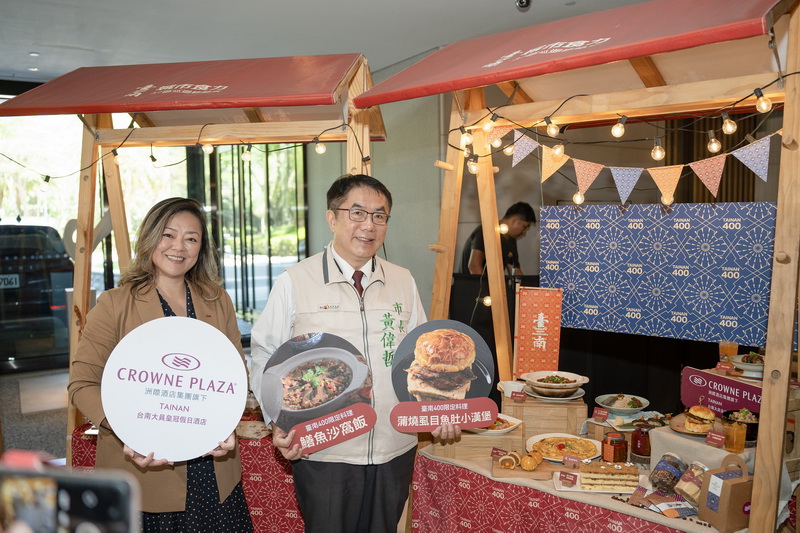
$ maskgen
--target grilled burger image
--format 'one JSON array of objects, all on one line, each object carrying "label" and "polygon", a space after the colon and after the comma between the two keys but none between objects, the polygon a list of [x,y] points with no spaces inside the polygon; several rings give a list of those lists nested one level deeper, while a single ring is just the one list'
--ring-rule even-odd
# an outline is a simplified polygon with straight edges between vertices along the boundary
[{"label": "grilled burger image", "polygon": [[467,335],[452,329],[439,329],[421,334],[416,342],[413,362],[407,370],[408,394],[418,401],[430,401],[464,399],[475,376],[472,369],[476,354],[474,341]]}]

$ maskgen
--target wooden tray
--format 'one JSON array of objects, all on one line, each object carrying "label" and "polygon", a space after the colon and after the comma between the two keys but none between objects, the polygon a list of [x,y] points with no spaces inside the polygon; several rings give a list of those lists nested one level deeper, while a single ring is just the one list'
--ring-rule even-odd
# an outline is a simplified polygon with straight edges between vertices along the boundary
[{"label": "wooden tray", "polygon": [[554,463],[546,461],[538,465],[536,469],[532,471],[526,471],[519,467],[513,469],[507,469],[500,466],[498,460],[494,459],[492,462],[492,476],[498,478],[520,478],[544,480],[551,480],[554,472],[563,471],[578,473],[578,469],[574,469],[559,463]]}]

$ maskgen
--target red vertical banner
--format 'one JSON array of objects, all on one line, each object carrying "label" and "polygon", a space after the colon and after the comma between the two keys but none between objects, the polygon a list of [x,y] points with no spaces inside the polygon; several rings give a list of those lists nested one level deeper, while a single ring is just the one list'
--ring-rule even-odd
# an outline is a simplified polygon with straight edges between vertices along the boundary
[{"label": "red vertical banner", "polygon": [[513,373],[516,379],[523,373],[547,370],[558,370],[562,303],[562,288],[546,288],[518,287],[516,307],[517,312],[516,323]]}]

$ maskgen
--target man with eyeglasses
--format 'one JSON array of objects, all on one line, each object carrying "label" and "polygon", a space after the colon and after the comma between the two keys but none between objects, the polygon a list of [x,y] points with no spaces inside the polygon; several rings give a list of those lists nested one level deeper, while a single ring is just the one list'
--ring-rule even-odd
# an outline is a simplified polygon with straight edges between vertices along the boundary
[{"label": "man with eyeglasses", "polygon": [[[334,238],[324,251],[289,268],[277,278],[265,308],[251,332],[251,389],[261,402],[261,377],[272,354],[285,341],[304,333],[325,332],[340,336],[352,343],[367,359],[373,382],[371,404],[377,413],[377,423],[370,432],[307,456],[298,445],[291,447],[294,431],[287,433],[273,423],[273,443],[287,459],[292,460],[295,489],[307,532],[395,532],[409,491],[417,442],[416,435],[397,432],[389,423],[389,413],[398,402],[392,383],[391,373],[394,350],[407,333],[427,320],[415,282],[409,271],[376,256],[386,237],[392,204],[391,194],[381,182],[367,175],[345,175],[336,180],[327,192],[327,220]],[[450,440],[458,436],[460,428],[447,424],[434,430],[434,437]],[[387,320],[392,323],[394,339],[388,350],[384,337]]]},{"label": "man with eyeglasses", "polygon": [[[500,236],[502,257],[504,268],[509,275],[523,275],[520,265],[516,241],[525,236],[528,230],[536,221],[535,212],[529,204],[524,202],[517,202],[508,208],[499,224],[504,224],[508,227],[508,231]],[[480,224],[469,236],[463,249],[461,263],[461,273],[482,275],[485,265],[485,248],[482,230]]]}]

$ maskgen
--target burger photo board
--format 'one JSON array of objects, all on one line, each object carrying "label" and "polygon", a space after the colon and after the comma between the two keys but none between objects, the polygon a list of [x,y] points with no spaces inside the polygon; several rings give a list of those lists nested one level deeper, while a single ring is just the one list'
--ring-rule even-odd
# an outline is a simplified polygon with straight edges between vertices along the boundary
[{"label": "burger photo board", "polygon": [[275,351],[262,375],[261,404],[265,415],[280,428],[288,432],[296,430],[292,444],[299,443],[305,453],[312,453],[335,445],[370,431],[376,423],[377,416],[370,404],[372,392],[372,376],[365,358],[349,341],[330,333],[314,332],[297,336],[284,343]]},{"label": "burger photo board", "polygon": [[431,431],[445,423],[457,424],[462,429],[486,427],[496,419],[498,411],[496,403],[489,398],[495,372],[494,360],[488,345],[476,331],[463,323],[451,320],[434,320],[418,326],[403,339],[395,352],[392,369],[392,380],[395,392],[400,402],[392,411],[390,416],[393,427],[400,432]]},{"label": "burger photo board", "polygon": [[189,460],[208,453],[233,433],[243,413],[248,391],[247,373],[239,351],[224,334],[214,327],[200,320],[183,317],[164,317],[145,323],[128,333],[115,347],[105,365],[101,383],[101,398],[107,420],[119,438],[135,451],[143,455],[153,452],[156,459],[166,459],[173,462]]}]

